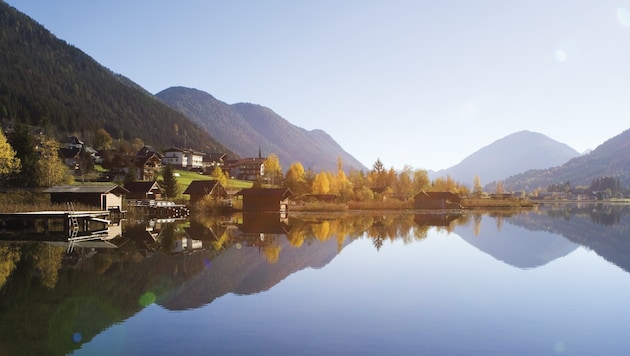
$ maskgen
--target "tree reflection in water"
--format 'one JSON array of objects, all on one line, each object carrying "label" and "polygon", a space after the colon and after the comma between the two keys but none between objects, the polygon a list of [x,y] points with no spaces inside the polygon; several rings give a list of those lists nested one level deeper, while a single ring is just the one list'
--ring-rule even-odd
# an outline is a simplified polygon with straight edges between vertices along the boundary
[{"label": "tree reflection in water", "polygon": [[[57,320],[65,327],[54,330],[54,353],[69,353],[113,324],[130,317],[152,302],[174,310],[193,308],[206,304],[227,293],[249,294],[268,289],[296,271],[309,267],[319,268],[330,262],[345,246],[358,239],[370,239],[377,250],[387,249],[388,242],[401,241],[406,245],[425,239],[430,229],[449,234],[458,226],[470,228],[476,237],[480,233],[483,216],[495,218],[498,228],[507,229],[507,225],[524,227],[529,230],[551,232],[589,248],[625,270],[630,272],[630,239],[630,215],[627,207],[620,205],[549,205],[528,213],[508,212],[451,212],[420,214],[351,213],[326,215],[310,214],[297,215],[286,219],[276,214],[261,215],[201,216],[188,221],[151,221],[138,224],[126,222],[122,228],[122,235],[108,241],[108,248],[77,244],[69,259],[65,248],[42,242],[0,241],[0,325],[12,325],[12,328],[0,328],[0,340],[11,340],[7,353],[51,354],[49,320]],[[94,310],[100,310],[98,318],[84,318],[85,314],[94,315]],[[81,316],[71,320],[70,315]]]}]

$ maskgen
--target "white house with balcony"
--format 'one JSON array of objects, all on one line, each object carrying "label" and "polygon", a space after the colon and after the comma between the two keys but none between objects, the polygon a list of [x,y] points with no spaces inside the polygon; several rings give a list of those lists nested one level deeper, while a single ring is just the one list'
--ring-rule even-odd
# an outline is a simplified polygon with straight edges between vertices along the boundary
[{"label": "white house with balcony", "polygon": [[187,149],[175,147],[171,147],[163,152],[162,162],[165,166],[169,164],[176,168],[187,169],[201,169],[203,166],[203,161],[204,153],[195,151],[191,149]]}]

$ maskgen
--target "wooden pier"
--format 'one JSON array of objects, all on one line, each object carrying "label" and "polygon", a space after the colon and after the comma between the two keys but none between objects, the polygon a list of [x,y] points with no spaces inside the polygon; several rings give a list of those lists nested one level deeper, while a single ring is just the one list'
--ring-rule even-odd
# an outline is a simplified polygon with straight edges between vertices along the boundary
[{"label": "wooden pier", "polygon": [[91,235],[95,233],[107,231],[110,224],[110,213],[107,211],[42,211],[36,212],[0,213],[0,235],[3,239],[12,238],[29,238],[36,239],[43,236],[48,237],[57,237],[62,240],[68,240],[75,239],[82,236]]}]

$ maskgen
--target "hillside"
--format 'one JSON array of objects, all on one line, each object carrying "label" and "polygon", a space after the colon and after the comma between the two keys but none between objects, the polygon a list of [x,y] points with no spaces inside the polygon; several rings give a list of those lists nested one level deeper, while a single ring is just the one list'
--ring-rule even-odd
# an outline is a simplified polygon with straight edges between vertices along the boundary
[{"label": "hillside", "polygon": [[447,169],[439,171],[434,175],[443,177],[450,175],[454,180],[471,185],[475,176],[479,176],[482,184],[505,179],[507,177],[532,169],[541,169],[558,166],[579,155],[577,151],[565,144],[556,141],[542,134],[528,131],[521,131],[509,135],[494,142],[473,153],[458,164]]},{"label": "hillside", "polygon": [[5,3],[0,1],[0,118],[4,124],[17,121],[39,126],[59,136],[76,133],[88,140],[97,128],[104,128],[115,138],[132,139],[137,137],[158,148],[173,146],[186,146],[207,152],[229,152],[226,148],[214,140],[206,131],[202,130],[185,116],[165,105],[127,78],[113,73],[80,50],[57,38],[41,25]]},{"label": "hillside", "polygon": [[341,156],[345,170],[354,169],[366,169],[363,165],[348,153],[327,134],[321,130],[308,131],[292,124],[268,108],[259,105],[244,103],[229,105],[200,90],[181,87],[171,87],[157,94],[156,97],[187,116],[214,136],[223,144],[241,156],[256,156],[260,147],[264,156],[273,153],[277,155],[283,168],[287,169],[291,163],[301,162],[305,169],[310,168],[315,171],[324,170],[337,171],[337,158]]},{"label": "hillside", "polygon": [[[618,179],[623,187],[630,187],[630,181],[630,129],[629,129],[603,143],[588,154],[574,158],[560,166],[544,169],[531,170],[509,177],[502,182],[506,191],[531,191],[537,188],[545,188],[551,184],[570,182],[571,186],[588,186],[594,179],[606,176]],[[493,189],[494,185],[488,185],[487,190]]]}]

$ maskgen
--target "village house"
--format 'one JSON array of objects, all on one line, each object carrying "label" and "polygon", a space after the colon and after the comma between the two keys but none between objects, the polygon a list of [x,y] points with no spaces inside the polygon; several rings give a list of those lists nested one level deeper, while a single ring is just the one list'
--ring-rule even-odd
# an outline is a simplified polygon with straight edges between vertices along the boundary
[{"label": "village house", "polygon": [[261,178],[265,173],[264,165],[266,161],[266,158],[245,158],[240,160],[230,161],[226,167],[229,172],[230,176],[238,179],[251,181],[255,181]]},{"label": "village house", "polygon": [[115,184],[109,185],[84,185],[56,186],[47,189],[43,191],[50,194],[51,202],[57,204],[64,204],[69,202],[82,204],[90,206],[96,207],[103,211],[110,210],[122,210],[123,202],[125,195],[129,192],[124,188]]},{"label": "village house", "polygon": [[98,156],[98,152],[92,148],[88,146],[76,136],[68,136],[60,142],[59,152],[59,156],[64,162],[67,166],[75,170],[80,168],[81,162],[82,157],[81,156],[82,152],[89,157],[92,161],[96,161]]},{"label": "village house", "polygon": [[227,154],[223,153],[210,153],[203,156],[203,160],[202,164],[203,168],[203,171],[211,174],[216,166],[223,168],[225,165]]},{"label": "village house", "polygon": [[414,197],[414,208],[419,209],[461,209],[461,198],[457,195],[453,193],[449,192],[426,192],[422,191]]},{"label": "village house", "polygon": [[59,158],[63,160],[66,166],[67,166],[74,170],[79,169],[80,165],[80,159],[81,148],[71,147],[59,147]]},{"label": "village house", "polygon": [[228,194],[226,190],[221,183],[217,180],[197,180],[192,182],[186,189],[183,193],[190,196],[190,202],[195,203],[201,200],[208,195],[214,200],[228,199]]},{"label": "village house", "polygon": [[162,163],[158,155],[145,156],[129,155],[116,154],[112,159],[110,165],[110,175],[113,180],[124,180],[131,175],[134,180],[149,181],[155,180],[159,174],[162,167]]},{"label": "village house", "polygon": [[196,170],[196,169],[201,170],[203,167],[203,158],[205,154],[200,152],[195,151],[191,149],[187,149],[175,147],[171,147],[163,152],[162,164],[166,165],[170,164],[175,168],[183,169]]},{"label": "village house", "polygon": [[140,200],[153,200],[160,199],[162,192],[160,187],[157,182],[153,181],[136,181],[132,182],[125,183],[124,188],[130,192],[126,196],[129,201],[129,199]]},{"label": "village house", "polygon": [[113,180],[127,180],[130,178],[141,181],[152,181],[156,180],[162,168],[162,155],[150,146],[144,146],[134,155],[127,155],[109,151],[106,155],[109,163],[110,177]]},{"label": "village house", "polygon": [[243,201],[243,211],[273,212],[288,213],[289,199],[293,197],[292,193],[289,189],[283,188],[246,188],[248,189],[243,189],[237,193],[237,196],[241,196]]}]

